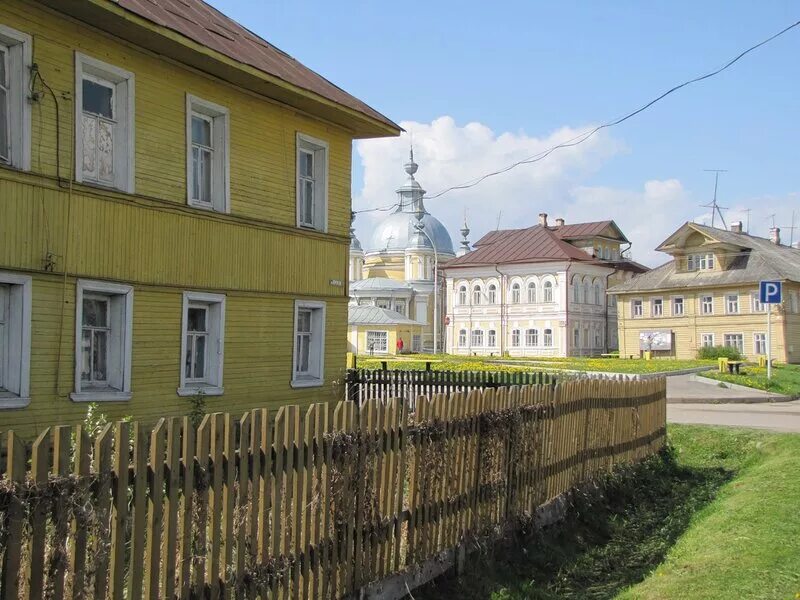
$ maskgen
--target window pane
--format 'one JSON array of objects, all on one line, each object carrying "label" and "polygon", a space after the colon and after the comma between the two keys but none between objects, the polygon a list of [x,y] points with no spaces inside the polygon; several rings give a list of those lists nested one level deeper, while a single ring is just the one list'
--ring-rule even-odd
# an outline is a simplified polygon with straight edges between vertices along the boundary
[{"label": "window pane", "polygon": [[298,355],[297,359],[298,371],[303,372],[308,372],[309,368],[310,350],[310,337],[306,334],[302,334],[298,336]]},{"label": "window pane", "polygon": [[298,333],[311,333],[311,311],[307,310],[302,310],[298,312],[298,318],[297,329]]},{"label": "window pane", "polygon": [[206,332],[206,319],[207,309],[200,307],[191,307],[188,309],[187,320],[187,330],[191,332]]},{"label": "window pane", "polygon": [[191,380],[192,376],[192,363],[193,347],[194,335],[187,335],[186,340],[185,368],[185,377]]},{"label": "window pane", "polygon": [[113,124],[104,120],[100,120],[98,127],[98,133],[99,133],[97,145],[98,155],[98,165],[99,169],[98,176],[100,180],[112,182],[114,173],[113,162]]},{"label": "window pane", "polygon": [[97,129],[98,125],[95,117],[83,115],[82,124],[83,156],[83,173],[95,177],[97,172]]},{"label": "window pane", "polygon": [[195,336],[194,361],[194,378],[197,379],[203,378],[205,375],[206,340],[206,336]]},{"label": "window pane", "polygon": [[91,340],[92,334],[91,330],[83,330],[81,344],[81,381],[91,381]]},{"label": "window pane", "polygon": [[108,337],[108,332],[104,331],[93,331],[92,364],[92,380],[98,382],[105,382],[107,378],[107,359]]},{"label": "window pane", "polygon": [[302,212],[303,222],[308,223],[313,223],[314,193],[314,186],[312,181],[305,180],[303,181],[302,196]]},{"label": "window pane", "polygon": [[91,298],[83,298],[83,327],[108,327],[108,317],[107,313],[108,307],[108,301],[103,299]]},{"label": "window pane", "polygon": [[212,137],[212,126],[210,121],[197,116],[192,116],[192,143],[202,145],[209,147],[213,146],[212,145],[211,141]]},{"label": "window pane", "polygon": [[99,115],[113,120],[113,88],[109,86],[87,79],[83,79],[83,111]]},{"label": "window pane", "polygon": [[9,123],[8,118],[8,94],[5,88],[0,87],[0,158],[8,162],[9,156],[9,144],[8,127]]},{"label": "window pane", "polygon": [[306,177],[313,178],[313,154],[305,151],[301,151],[300,156],[300,175]]}]

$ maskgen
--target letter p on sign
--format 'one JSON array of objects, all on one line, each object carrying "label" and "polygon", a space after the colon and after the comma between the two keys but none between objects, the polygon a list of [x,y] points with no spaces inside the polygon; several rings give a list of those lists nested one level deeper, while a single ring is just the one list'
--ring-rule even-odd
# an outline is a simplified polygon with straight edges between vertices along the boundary
[{"label": "letter p on sign", "polygon": [[780,303],[782,300],[782,281],[760,281],[760,290],[759,297],[761,303],[766,304]]}]

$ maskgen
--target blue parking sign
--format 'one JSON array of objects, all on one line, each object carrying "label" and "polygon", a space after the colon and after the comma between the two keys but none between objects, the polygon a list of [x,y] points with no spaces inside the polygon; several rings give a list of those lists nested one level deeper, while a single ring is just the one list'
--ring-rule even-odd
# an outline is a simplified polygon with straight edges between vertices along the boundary
[{"label": "blue parking sign", "polygon": [[776,304],[782,301],[782,281],[760,281],[760,287],[759,294],[760,302],[764,304]]}]

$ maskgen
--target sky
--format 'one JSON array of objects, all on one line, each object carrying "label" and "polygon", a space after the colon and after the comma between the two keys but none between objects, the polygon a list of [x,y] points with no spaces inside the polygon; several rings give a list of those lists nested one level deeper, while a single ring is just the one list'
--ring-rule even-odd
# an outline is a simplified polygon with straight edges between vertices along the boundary
[{"label": "sky", "polygon": [[[800,5],[795,0],[739,1],[507,1],[503,2],[431,1],[210,0],[211,4],[401,125],[413,138],[418,180],[430,195],[532,155],[594,126],[632,111],[674,85],[721,66],[738,53],[800,19]],[[749,55],[722,74],[673,94],[643,113],[577,147],[555,152],[541,162],[519,167],[468,190],[454,191],[426,202],[426,208],[446,225],[457,247],[465,213],[473,242],[491,229],[532,226],[541,212],[573,222],[613,218],[632,242],[632,257],[654,267],[669,258],[653,249],[686,220],[711,224],[711,212],[702,206],[713,198],[714,176],[705,169],[727,169],[720,177],[718,197],[726,222],[742,220],[754,235],[768,236],[773,217],[787,243],[792,235],[792,211],[797,210],[794,242],[800,239],[800,26]],[[357,211],[395,203],[395,189],[404,183],[409,134],[399,138],[357,141],[353,147],[353,204]],[[385,213],[377,211],[358,214],[356,232],[367,249],[374,225]]]}]

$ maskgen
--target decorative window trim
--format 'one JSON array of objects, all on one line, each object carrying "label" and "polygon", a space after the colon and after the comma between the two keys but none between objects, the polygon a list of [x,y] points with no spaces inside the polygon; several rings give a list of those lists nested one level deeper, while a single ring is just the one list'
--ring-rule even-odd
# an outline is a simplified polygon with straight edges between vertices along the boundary
[{"label": "decorative window trim", "polygon": [[[297,227],[305,229],[316,230],[327,234],[328,228],[328,200],[329,178],[329,144],[325,141],[297,131],[296,138],[296,171],[295,175],[296,199],[296,211]],[[312,225],[302,223],[301,213],[301,189],[299,184],[300,176],[300,162],[301,150],[313,152],[315,168],[320,168],[322,173],[315,173],[315,179],[322,179],[315,182],[315,199],[319,197],[321,201],[316,204],[314,217],[316,222]],[[322,157],[321,166],[317,167],[320,154]]]},{"label": "decorative window trim", "polygon": [[739,336],[741,343],[741,348],[738,346],[729,346],[734,347],[740,352],[744,355],[744,341],[745,337],[743,332],[728,332],[723,334],[723,345],[728,347],[725,337],[732,337]]},{"label": "decorative window trim", "polygon": [[[651,299],[651,317],[664,317],[664,303],[662,297],[655,297]],[[658,306],[660,310],[656,311],[656,306]]]},{"label": "decorative window trim", "polygon": [[[672,316],[685,316],[685,300],[683,296],[675,296],[671,298],[671,312]],[[681,311],[679,312],[676,311],[675,308],[679,303],[681,307]],[[680,301],[678,304],[678,299]]]},{"label": "decorative window trim", "polygon": [[[714,315],[714,299],[713,295],[704,295],[699,298],[700,302],[700,306],[699,315]],[[709,304],[710,308],[710,312],[705,312],[705,299],[710,297],[711,301]]]},{"label": "decorative window trim", "polygon": [[[753,355],[766,355],[766,333],[762,332],[753,332]],[[758,345],[763,344],[764,348],[764,352],[759,354],[758,349]],[[759,337],[763,339],[759,342]]]},{"label": "decorative window trim", "polygon": [[374,350],[374,354],[387,355],[389,352],[389,332],[386,330],[367,330],[365,333],[365,341],[367,345],[367,350],[369,353],[369,342],[370,334],[382,334],[377,337],[384,337],[385,347],[382,349],[378,349]]},{"label": "decorative window trim", "polygon": [[497,347],[497,337],[495,329],[489,329],[487,332],[486,343],[486,347],[492,348]]},{"label": "decorative window trim", "polygon": [[19,328],[15,344],[9,344],[10,354],[18,362],[10,367],[18,372],[18,391],[0,391],[0,409],[17,409],[27,407],[30,403],[30,364],[31,340],[32,288],[32,278],[29,276],[6,272],[0,272],[0,284],[22,288],[14,292],[15,298],[9,298],[9,303],[14,302],[14,308],[17,314],[10,317],[21,320],[14,325]]},{"label": "decorative window trim", "polygon": [[468,347],[468,334],[467,330],[463,328],[459,330],[458,337],[458,347]]},{"label": "decorative window trim", "polygon": [[710,336],[711,343],[710,347],[714,347],[716,344],[715,334],[714,333],[710,333],[706,332],[708,333],[701,333],[700,336],[700,347],[706,347],[704,343],[703,342],[703,338],[706,336]]},{"label": "decorative window trim", "polygon": [[[326,332],[326,303],[321,301],[296,300],[294,308],[293,327],[292,360],[292,374],[291,387],[295,388],[318,387],[324,385],[324,367]],[[317,316],[318,331],[314,352],[309,360],[313,359],[316,366],[316,375],[297,376],[297,326],[298,314],[301,309],[310,309],[314,311],[320,311]],[[312,336],[315,332],[312,325]],[[315,343],[313,336],[311,344]]]},{"label": "decorative window trim", "polygon": [[[725,294],[725,314],[731,315],[740,314],[740,296],[737,292],[733,294]],[[730,310],[731,298],[735,298],[735,304],[736,310],[734,311]]]},{"label": "decorative window trim", "polygon": [[[179,387],[177,391],[178,396],[184,397],[196,395],[200,393],[207,396],[218,396],[224,393],[223,381],[224,367],[225,325],[226,298],[225,294],[219,294],[191,291],[185,291],[183,294],[182,309],[181,346],[179,369]],[[218,306],[218,314],[216,318],[216,340],[211,339],[211,343],[216,342],[216,359],[208,362],[209,368],[213,368],[215,372],[213,376],[209,376],[209,382],[186,381],[184,363],[187,347],[188,310],[191,303],[199,303]],[[210,356],[213,351],[213,348],[208,350]]]},{"label": "decorative window trim", "polygon": [[[644,301],[640,298],[631,299],[631,318],[644,318]],[[638,304],[639,310],[639,314],[636,313],[636,308]]]},{"label": "decorative window trim", "polygon": [[12,88],[15,93],[9,96],[9,136],[11,147],[8,166],[26,171],[31,170],[31,103],[29,99],[30,81],[32,61],[32,39],[30,35],[0,24],[0,43],[9,47],[9,76],[12,82],[17,81],[19,85]]},{"label": "decorative window trim", "polygon": [[[134,73],[101,61],[79,52],[75,52],[75,81],[74,122],[73,120],[75,143],[75,178],[77,182],[120,190],[129,193],[134,193],[135,189],[135,78]],[[83,80],[84,74],[101,77],[119,86],[125,83],[125,97],[123,101],[124,115],[119,115],[117,120],[121,128],[123,139],[119,143],[127,155],[121,164],[124,168],[124,173],[116,173],[114,185],[107,185],[92,181],[84,182],[82,161],[83,157],[83,134],[81,125],[83,110]]]},{"label": "decorative window trim", "polygon": [[[186,176],[187,204],[193,207],[208,210],[225,213],[230,213],[230,113],[228,108],[187,93],[186,98]],[[212,120],[212,145],[215,154],[213,162],[212,183],[212,199],[210,204],[192,199],[192,177],[193,173],[192,148],[192,120],[193,112]],[[222,183],[215,182],[215,175],[222,178]]]},{"label": "decorative window trim", "polygon": [[[75,364],[74,379],[74,391],[70,395],[71,400],[78,402],[111,401],[126,401],[132,398],[131,387],[133,303],[133,286],[100,281],[78,280],[76,287],[76,304],[74,360]],[[85,293],[92,293],[105,294],[111,296],[120,296],[123,303],[123,338],[120,344],[121,376],[121,386],[117,389],[83,389],[81,377],[82,336],[83,314],[83,298]]]}]

